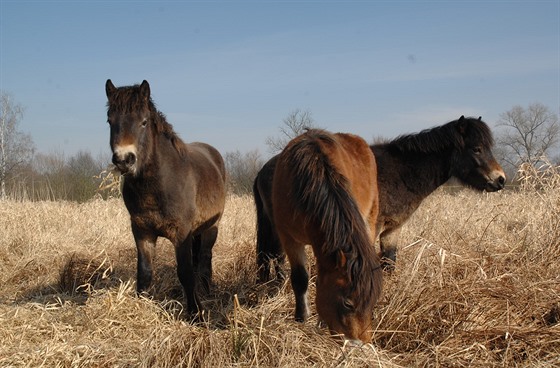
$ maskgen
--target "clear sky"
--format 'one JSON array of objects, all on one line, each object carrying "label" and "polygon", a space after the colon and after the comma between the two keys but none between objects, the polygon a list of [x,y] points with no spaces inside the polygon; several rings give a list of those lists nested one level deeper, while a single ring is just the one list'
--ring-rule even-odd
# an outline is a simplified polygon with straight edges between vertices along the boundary
[{"label": "clear sky", "polygon": [[0,87],[26,108],[19,129],[31,134],[39,152],[63,152],[69,156],[82,149],[94,154],[109,153],[109,130],[106,120],[105,81],[109,78],[118,86],[150,81],[153,100],[185,141],[205,141],[217,147],[221,152],[258,150],[267,157],[266,137],[278,135],[282,120],[297,108],[310,111],[317,125],[326,129],[356,133],[368,140],[378,136],[392,137],[445,123],[464,115],[481,116],[493,127],[501,114],[516,105],[526,106],[537,101],[560,113],[560,1],[310,1],[50,1],[0,0]]}]

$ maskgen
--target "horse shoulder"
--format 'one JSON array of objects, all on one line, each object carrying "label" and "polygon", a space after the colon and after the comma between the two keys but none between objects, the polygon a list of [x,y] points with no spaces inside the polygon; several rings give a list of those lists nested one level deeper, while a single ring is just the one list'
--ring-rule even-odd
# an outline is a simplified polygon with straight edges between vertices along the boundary
[{"label": "horse shoulder", "polygon": [[407,165],[403,160],[397,157],[382,145],[375,145],[370,147],[375,156],[377,163],[377,180],[379,193],[380,203],[378,222],[378,227],[385,229],[395,229],[401,227],[415,211],[421,203],[424,197],[414,193],[408,189],[406,181],[416,180],[412,177],[410,172],[402,172],[408,170]]}]

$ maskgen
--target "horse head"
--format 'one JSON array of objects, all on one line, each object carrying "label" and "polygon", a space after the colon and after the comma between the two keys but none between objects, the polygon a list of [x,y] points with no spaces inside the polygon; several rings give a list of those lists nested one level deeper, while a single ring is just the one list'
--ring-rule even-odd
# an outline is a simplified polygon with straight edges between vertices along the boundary
[{"label": "horse head", "polygon": [[488,126],[484,123],[480,116],[478,119],[461,117],[453,124],[459,138],[456,140],[460,143],[452,155],[453,167],[452,175],[468,186],[481,191],[485,190],[489,192],[499,191],[504,188],[506,180],[505,174],[502,168],[493,156],[492,149],[494,143],[491,131]]},{"label": "horse head", "polygon": [[[370,342],[372,338],[372,313],[376,298],[366,294],[356,286],[356,280],[352,279],[360,276],[351,276],[351,267],[360,267],[349,263],[358,262],[354,255],[339,251],[334,254],[334,266],[319,266],[317,280],[316,305],[319,316],[327,325],[332,334],[341,336],[345,339],[355,342]],[[380,284],[374,292],[379,293]],[[373,272],[381,272],[379,269]]]},{"label": "horse head", "polygon": [[110,126],[110,145],[113,153],[112,162],[122,174],[135,176],[139,171],[142,160],[148,156],[150,133],[152,129],[155,108],[150,98],[150,88],[148,83],[145,79],[142,84],[126,87],[115,87],[110,79],[106,81],[106,93],[108,100],[108,122]]}]

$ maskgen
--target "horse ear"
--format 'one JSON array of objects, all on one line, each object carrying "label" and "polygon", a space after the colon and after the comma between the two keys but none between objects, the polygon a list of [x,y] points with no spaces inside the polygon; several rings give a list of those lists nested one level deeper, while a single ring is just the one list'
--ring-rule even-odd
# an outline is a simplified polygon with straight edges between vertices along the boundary
[{"label": "horse ear", "polygon": [[478,119],[480,121],[482,121],[482,117],[480,115]]},{"label": "horse ear", "polygon": [[110,79],[109,78],[106,82],[106,87],[105,85],[106,93],[107,97],[110,99],[113,95],[116,90],[116,87],[115,87]]},{"label": "horse ear", "polygon": [[145,80],[144,79],[142,83],[140,86],[140,91],[142,96],[147,100],[150,98],[150,88],[149,83]]},{"label": "horse ear", "polygon": [[457,129],[460,134],[463,135],[465,134],[467,126],[464,115],[462,115],[458,120]]}]

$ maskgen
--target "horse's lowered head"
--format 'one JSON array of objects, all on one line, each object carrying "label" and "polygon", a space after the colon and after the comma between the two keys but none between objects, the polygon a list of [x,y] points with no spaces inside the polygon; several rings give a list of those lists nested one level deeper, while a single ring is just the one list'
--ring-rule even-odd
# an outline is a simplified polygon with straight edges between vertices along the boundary
[{"label": "horse's lowered head", "polygon": [[[327,325],[331,333],[351,342],[371,342],[372,336],[372,312],[380,292],[381,286],[380,282],[373,283],[376,279],[359,274],[365,272],[381,272],[378,267],[372,271],[373,263],[371,259],[356,260],[354,255],[349,254],[339,251],[332,255],[334,265],[319,265],[320,269],[317,279],[316,305],[319,316]],[[362,269],[363,265],[357,263],[369,263],[368,268]],[[356,280],[358,277],[366,280]],[[369,285],[365,287],[369,280]]]}]

